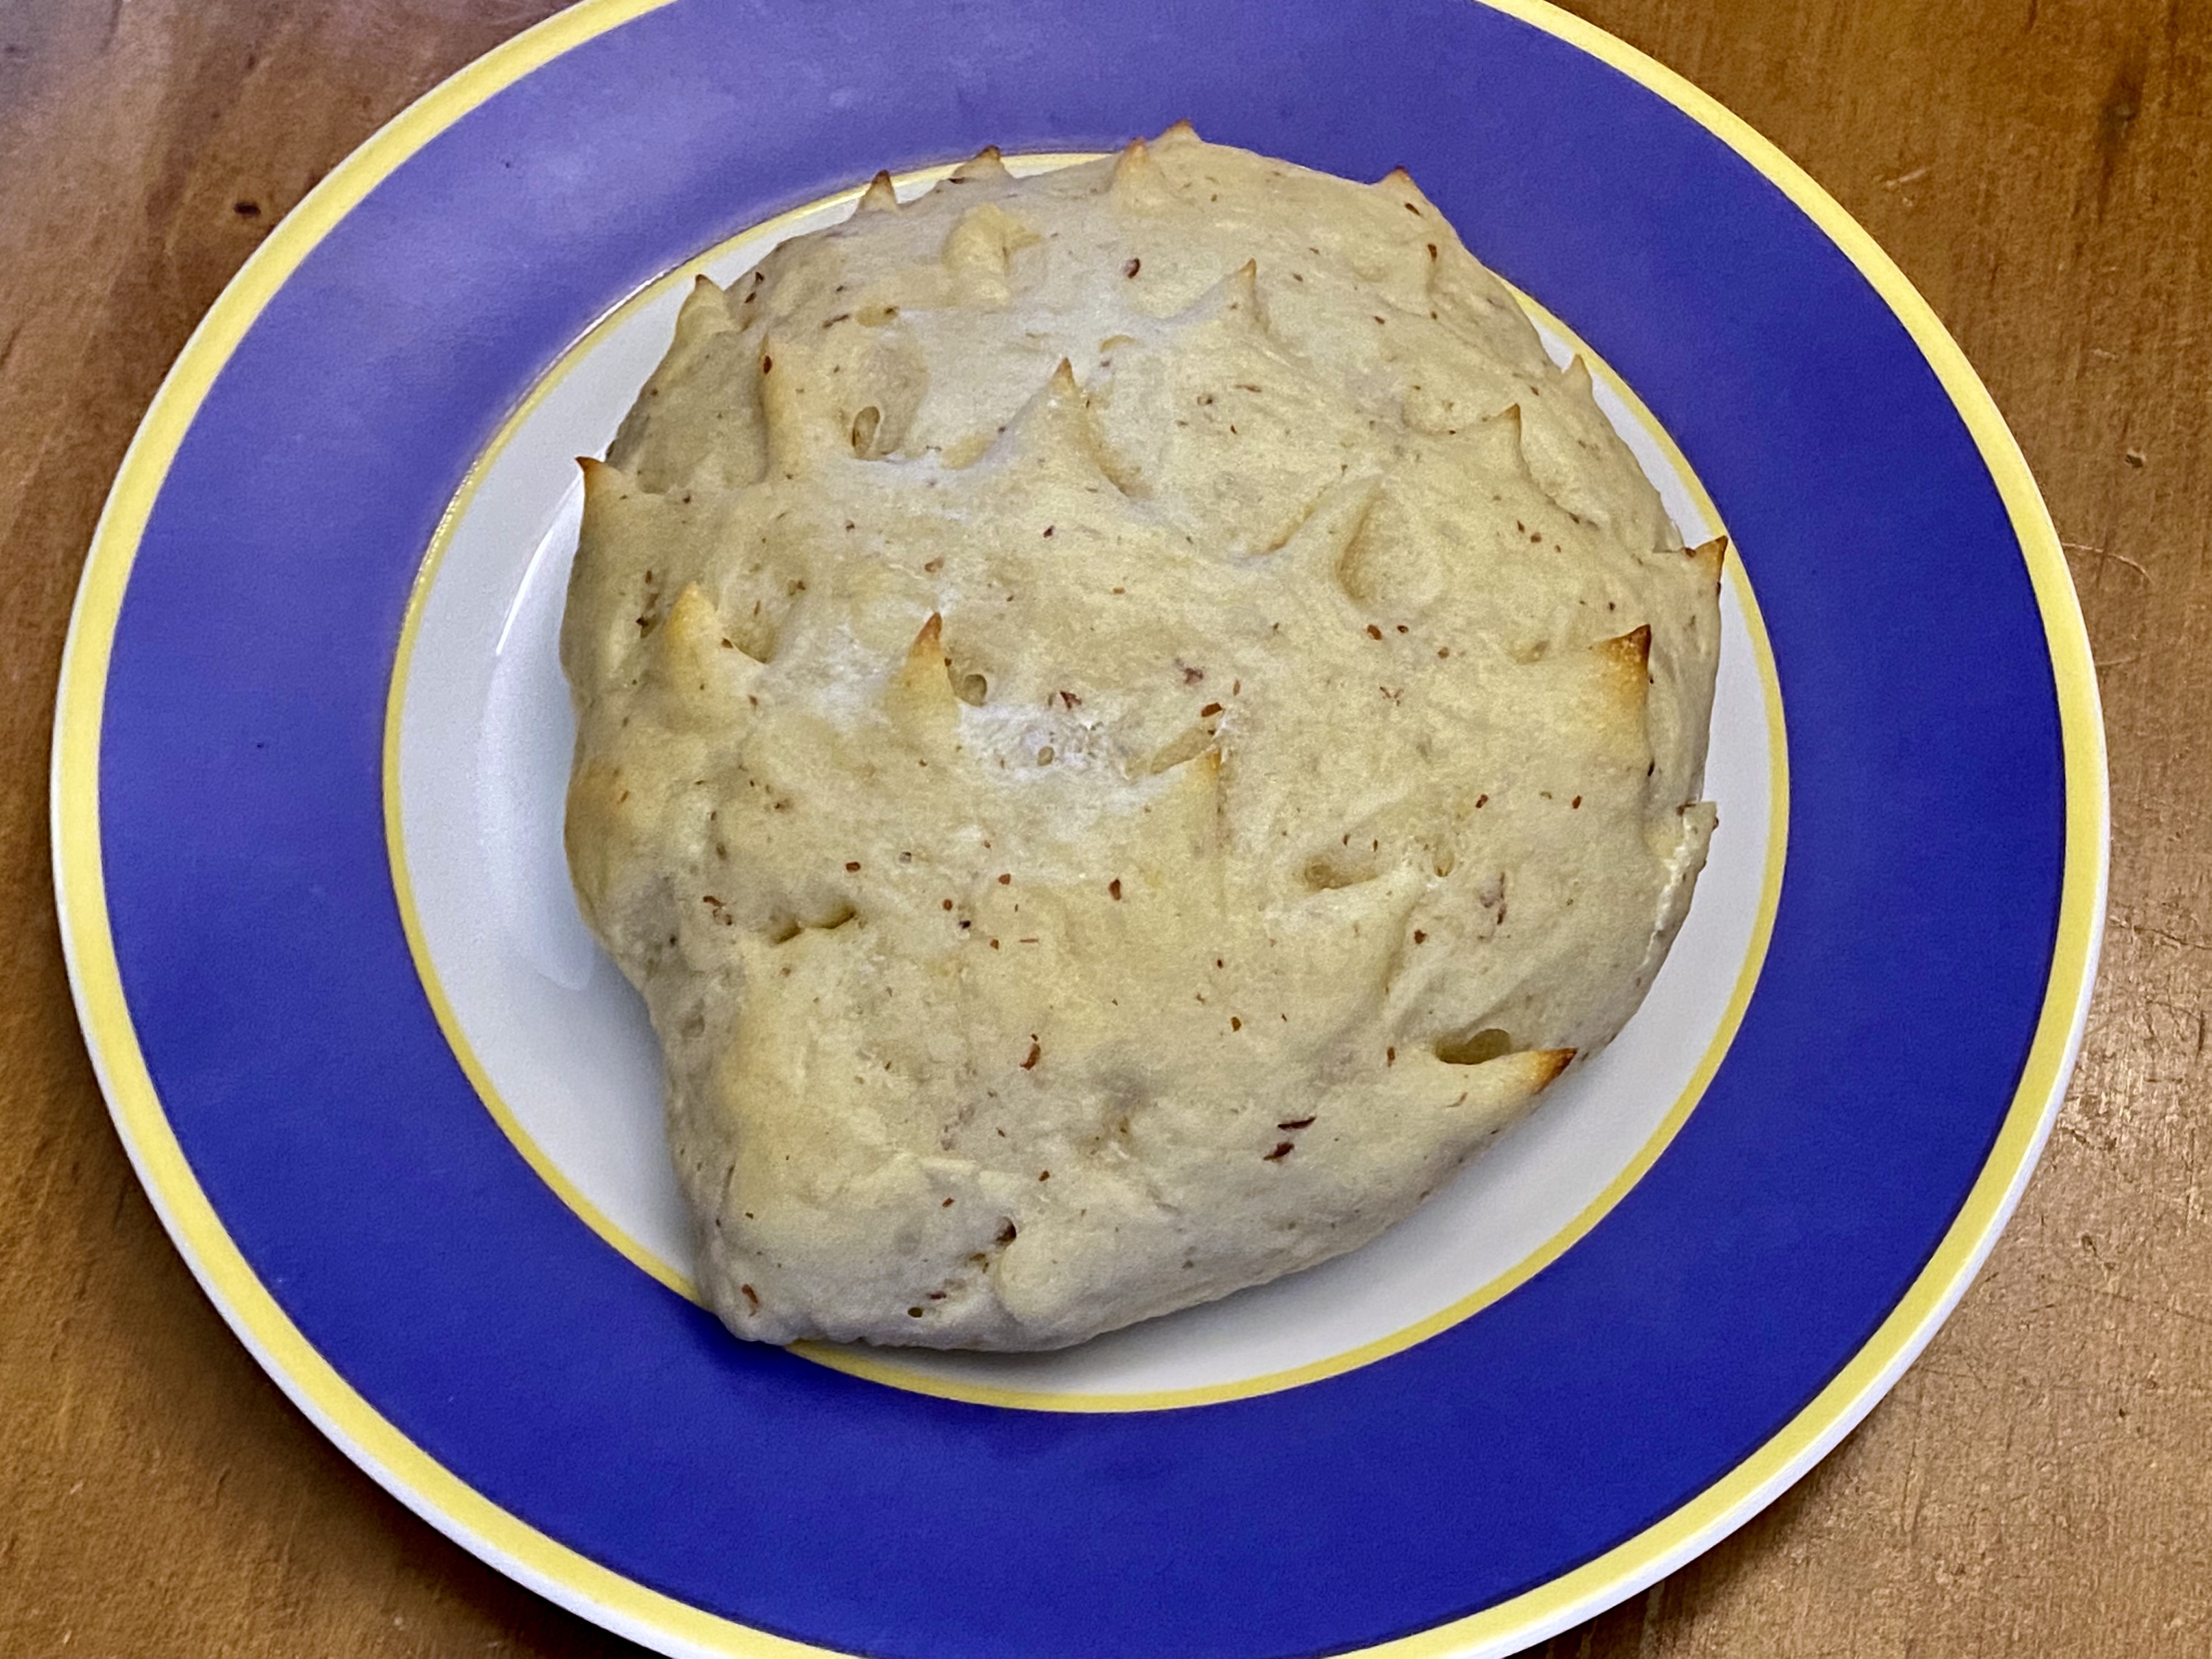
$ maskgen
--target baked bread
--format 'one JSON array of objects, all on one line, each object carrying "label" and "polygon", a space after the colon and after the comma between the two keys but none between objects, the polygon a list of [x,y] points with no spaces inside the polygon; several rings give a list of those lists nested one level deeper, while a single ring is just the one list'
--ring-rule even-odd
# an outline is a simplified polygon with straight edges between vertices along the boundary
[{"label": "baked bread", "polygon": [[1047,1349],[1273,1278],[1364,1243],[1434,1192],[1635,1010],[1681,921],[1715,818],[1698,799],[1717,659],[1719,544],[1687,550],[1576,367],[1557,371],[1513,301],[1402,171],[1364,186],[1202,141],[1182,125],[1112,159],[1017,181],[988,150],[909,206],[878,176],[845,224],[785,243],[726,293],[702,278],[605,464],[592,463],[562,645],[578,722],[567,846],[584,916],[647,1001],[665,1054],[672,1149],[699,1228],[702,1289],[741,1337]]}]

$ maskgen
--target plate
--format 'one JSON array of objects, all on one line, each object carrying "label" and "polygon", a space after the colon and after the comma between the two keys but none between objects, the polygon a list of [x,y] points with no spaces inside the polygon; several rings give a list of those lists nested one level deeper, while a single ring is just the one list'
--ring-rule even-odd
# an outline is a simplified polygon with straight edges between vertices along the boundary
[{"label": "plate", "polygon": [[[678,1654],[1311,1656],[1508,1653],[1632,1593],[1754,1514],[1870,1409],[1959,1297],[2019,1195],[2061,1096],[2085,1012],[2104,898],[2102,738],[2087,645],[2055,536],[2012,439],[1954,343],[1866,234],[1771,147],[1672,75],[1565,14],[1525,1],[942,8],[592,0],[513,40],[400,115],[272,232],[179,357],[124,464],[88,563],[62,678],[53,791],[57,880],[80,1016],[125,1143],[181,1252],[249,1348],[327,1435],[423,1516],[507,1572],[615,1631]],[[1594,363],[1602,404],[1688,533],[1733,539],[1710,785],[1723,824],[1682,940],[1623,1037],[1450,1190],[1365,1251],[1055,1356],[957,1356],[738,1344],[690,1296],[685,1236],[659,1140],[657,1060],[639,1006],[574,917],[556,834],[569,726],[551,643],[575,520],[573,455],[599,449],[662,344],[690,273],[736,274],[784,235],[838,217],[879,165],[910,194],[987,142],[1044,168],[1188,118],[1206,135],[1357,178],[1407,165],[1480,258],[1515,284],[1553,352]]]},{"label": "plate", "polygon": [[[394,885],[416,965],[449,1042],[515,1146],[602,1237],[661,1282],[691,1295],[690,1226],[665,1148],[659,1051],[640,1001],[588,937],[570,896],[560,831],[574,727],[556,655],[559,619],[582,507],[576,454],[599,449],[667,345],[683,297],[700,272],[728,285],[781,239],[850,213],[851,189],[749,230],[655,282],[602,319],[543,377],[480,455],[434,538],[401,629],[387,714],[384,796]],[[1722,599],[1723,653],[1706,789],[1727,819],[1700,880],[1698,902],[1640,1018],[1602,1054],[1546,1093],[1546,1107],[1443,1195],[1365,1251],[1262,1289],[1049,1355],[906,1354],[808,1344],[801,1352],[846,1370],[956,1397],[1066,1411],[1207,1402],[1332,1375],[1411,1344],[1493,1300],[1579,1237],[1666,1143],[1724,1054],[1756,981],[1785,866],[1787,743],[1777,676],[1753,592],[1740,562],[1728,571]],[[1595,369],[1598,395],[1692,544],[1725,532],[1713,502],[1663,430],[1588,343],[1523,296],[1555,358],[1579,354]],[[945,167],[921,170],[900,186],[908,198],[936,184]],[[1070,158],[1015,155],[1016,172],[1042,171]]]}]

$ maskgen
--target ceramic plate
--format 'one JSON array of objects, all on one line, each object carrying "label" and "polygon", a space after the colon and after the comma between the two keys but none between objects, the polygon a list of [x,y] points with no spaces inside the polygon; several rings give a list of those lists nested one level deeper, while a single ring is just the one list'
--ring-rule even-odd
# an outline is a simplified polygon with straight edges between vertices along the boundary
[{"label": "ceramic plate", "polygon": [[[125,460],[88,564],[63,677],[53,786],[58,884],[82,1018],[125,1141],[179,1249],[254,1354],[337,1443],[435,1526],[555,1600],[671,1654],[853,1653],[915,1659],[1504,1654],[1626,1596],[1741,1523],[1863,1416],[1954,1303],[2017,1198],[2059,1099],[2085,1011],[2104,894],[2104,758],[2087,649],[2056,539],[2014,443],[1956,347],[1866,234],[1772,149],[1674,76],[1569,16],[1525,0],[819,7],[799,0],[593,0],[519,38],[427,96],[336,171],[268,239],[183,353]],[[659,1135],[658,1059],[640,1005],[580,926],[561,861],[559,810],[572,728],[552,647],[579,506],[573,457],[599,451],[664,344],[690,276],[734,276],[785,235],[840,217],[878,166],[913,194],[986,142],[1044,169],[1189,118],[1205,135],[1359,179],[1402,164],[1521,296],[1553,354],[1595,366],[1601,401],[1690,538],[1733,544],[1709,784],[1723,823],[1681,941],[1630,1028],[1453,1188],[1371,1247],[1304,1274],[1051,1356],[965,1356],[736,1343],[691,1297],[688,1238]]]}]

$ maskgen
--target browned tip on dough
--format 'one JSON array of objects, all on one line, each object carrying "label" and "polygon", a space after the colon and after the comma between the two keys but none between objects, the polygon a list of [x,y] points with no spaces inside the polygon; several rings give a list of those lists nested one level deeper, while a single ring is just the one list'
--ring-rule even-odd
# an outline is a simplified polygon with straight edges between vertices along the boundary
[{"label": "browned tip on dough", "polygon": [[1716,583],[1719,581],[1729,546],[1728,538],[1723,534],[1697,546],[1685,549],[1686,555],[1696,563],[1703,574]]},{"label": "browned tip on dough", "polygon": [[1606,712],[1607,723],[1624,717],[1630,724],[1622,729],[1641,732],[1650,684],[1649,666],[1651,632],[1648,624],[1589,647],[1598,665],[1601,706]]},{"label": "browned tip on dough", "polygon": [[[1444,1086],[1457,1090],[1455,1098],[1434,1100],[1437,1106],[1451,1112],[1466,1107],[1496,1127],[1501,1115],[1516,1113],[1563,1073],[1577,1055],[1574,1048],[1495,1050],[1511,1041],[1505,1032],[1492,1028],[1437,1047],[1434,1059],[1451,1073]],[[1401,1071],[1411,1086],[1425,1089],[1436,1086],[1439,1074],[1417,1062]]]},{"label": "browned tip on dough", "polygon": [[1449,231],[1433,205],[1408,172],[1402,166],[1394,168],[1371,187],[1396,200],[1414,221],[1430,221],[1425,234],[1432,235]]},{"label": "browned tip on dough", "polygon": [[892,179],[888,170],[878,170],[856,202],[855,213],[896,210],[899,204]]},{"label": "browned tip on dough", "polygon": [[1107,186],[1107,193],[1133,210],[1161,205],[1173,198],[1175,192],[1152,158],[1152,150],[1144,139],[1134,139],[1116,155]]},{"label": "browned tip on dough", "polygon": [[1577,1051],[1571,1048],[1528,1051],[1532,1093],[1540,1091],[1559,1076],[1575,1059]]},{"label": "browned tip on dough", "polygon": [[885,689],[884,705],[896,728],[924,749],[937,750],[948,741],[957,723],[957,707],[948,661],[942,645],[941,616],[933,611],[921,626]]},{"label": "browned tip on dough", "polygon": [[717,609],[696,582],[687,582],[670,608],[668,625],[660,631],[663,646],[666,647],[673,638],[720,633]]},{"label": "browned tip on dough", "polygon": [[933,610],[896,670],[891,672],[891,684],[884,690],[883,701],[899,726],[915,737],[950,726],[954,714],[951,665],[945,658],[945,620]]},{"label": "browned tip on dough", "polygon": [[1228,311],[1246,313],[1255,321],[1261,320],[1256,279],[1256,259],[1249,258],[1224,280],[1224,307]]},{"label": "browned tip on dough", "polygon": [[595,517],[611,504],[629,495],[631,478],[624,471],[599,459],[586,456],[576,458],[583,482],[585,513],[588,520]]},{"label": "browned tip on dough", "polygon": [[1100,482],[1121,488],[1109,472],[1085,398],[1070,361],[1060,359],[1044,386],[1024,404],[992,447],[992,453],[1029,464],[1047,466],[1074,465],[1088,471]]},{"label": "browned tip on dough", "polygon": [[1632,667],[1641,674],[1648,666],[1652,634],[1650,624],[1643,624],[1625,634],[1601,641],[1592,648],[1626,668]]},{"label": "browned tip on dough", "polygon": [[696,583],[685,583],[651,637],[664,684],[683,711],[674,717],[685,725],[747,690],[763,665],[751,648],[773,655],[773,648],[755,637],[740,645],[739,635],[726,629],[716,605]]},{"label": "browned tip on dough", "polygon": [[1267,332],[1268,324],[1256,283],[1257,260],[1250,258],[1210,285],[1173,319],[1178,325],[1223,325]]},{"label": "browned tip on dough", "polygon": [[1179,119],[1163,131],[1153,142],[1162,145],[1172,143],[1200,142],[1200,136],[1188,119]]},{"label": "browned tip on dough", "polygon": [[1627,633],[1589,645],[1579,659],[1588,668],[1582,695],[1575,700],[1589,735],[1599,739],[1611,761],[1647,766],[1652,758],[1647,719],[1652,680],[1650,665],[1652,629],[1644,624]]},{"label": "browned tip on dough", "polygon": [[1522,408],[1517,400],[1459,430],[1468,433],[1490,462],[1533,481],[1524,438],[1524,423]]},{"label": "browned tip on dough", "polygon": [[955,183],[979,179],[998,179],[1010,177],[997,145],[987,145],[972,157],[958,165],[950,176]]}]

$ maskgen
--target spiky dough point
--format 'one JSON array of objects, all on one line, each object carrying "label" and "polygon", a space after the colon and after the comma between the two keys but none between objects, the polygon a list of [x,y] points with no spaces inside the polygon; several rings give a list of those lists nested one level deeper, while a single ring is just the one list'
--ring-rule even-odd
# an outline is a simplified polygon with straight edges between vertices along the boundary
[{"label": "spiky dough point", "polygon": [[899,205],[894,182],[888,170],[878,170],[855,204],[855,212],[895,211]]},{"label": "spiky dough point", "polygon": [[1719,544],[1686,550],[1576,366],[1555,371],[1516,307],[1403,171],[1358,185],[1202,141],[1184,123],[1103,161],[1018,182],[990,149],[907,205],[878,174],[846,224],[784,245],[730,289],[694,293],[671,351],[604,464],[586,463],[586,520],[562,641],[580,723],[568,830],[584,914],[646,999],[667,1056],[672,1146],[700,1229],[702,1285],[740,1335],[1047,1348],[1268,1279],[1363,1243],[1443,1183],[1632,1013],[1679,926],[1714,822],[1698,797],[1717,653]]}]

